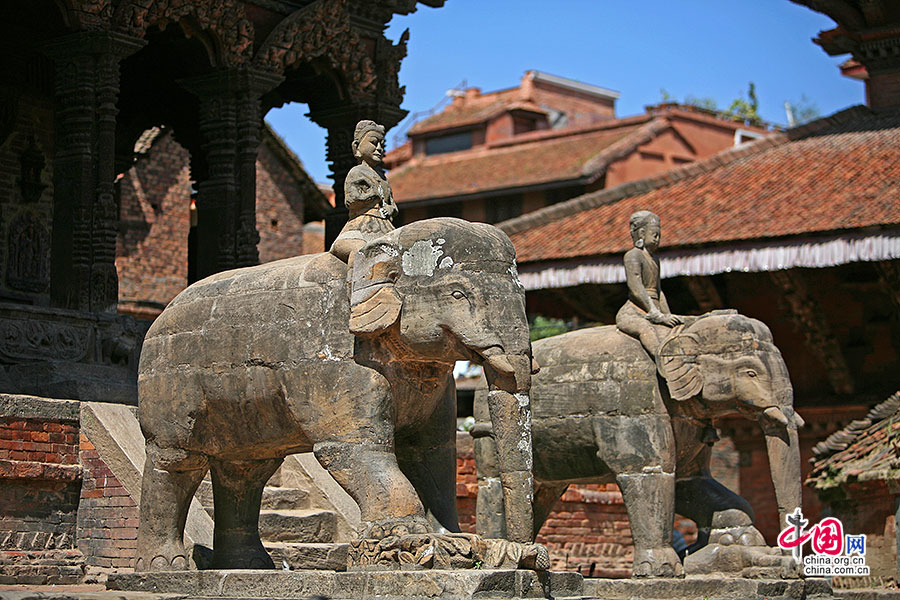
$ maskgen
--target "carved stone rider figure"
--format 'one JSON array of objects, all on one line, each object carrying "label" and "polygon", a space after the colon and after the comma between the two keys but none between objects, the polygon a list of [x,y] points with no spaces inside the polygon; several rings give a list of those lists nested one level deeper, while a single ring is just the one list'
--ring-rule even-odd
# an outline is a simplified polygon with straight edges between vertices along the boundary
[{"label": "carved stone rider figure", "polygon": [[684,322],[682,317],[672,314],[660,286],[660,271],[659,260],[652,254],[658,249],[660,241],[660,218],[650,211],[638,211],[630,216],[630,231],[635,247],[625,253],[624,260],[628,299],[616,316],[616,324],[619,330],[639,339],[652,358],[656,359],[659,346],[668,335],[671,328]]},{"label": "carved stone rider figure", "polygon": [[391,221],[398,211],[393,199],[391,188],[382,169],[385,143],[384,136],[386,128],[370,120],[360,120],[356,126],[352,146],[354,155],[360,163],[348,172],[344,185],[344,200],[349,212],[349,219],[333,243],[330,252],[341,260],[350,264],[357,251],[371,241],[395,229]]}]

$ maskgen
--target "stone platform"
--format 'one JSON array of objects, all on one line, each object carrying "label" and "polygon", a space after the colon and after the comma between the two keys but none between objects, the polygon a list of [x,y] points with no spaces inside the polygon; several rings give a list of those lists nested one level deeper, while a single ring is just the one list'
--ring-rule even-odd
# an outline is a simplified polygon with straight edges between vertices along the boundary
[{"label": "stone platform", "polygon": [[338,572],[317,570],[295,571],[273,571],[251,570],[164,572],[111,575],[107,582],[107,590],[161,594],[173,598],[192,598],[306,600],[313,596],[323,596],[331,600],[360,600],[376,598],[380,600],[481,600],[531,598],[559,599],[583,597],[583,578],[577,573],[539,572],[524,570],[399,570]]},{"label": "stone platform", "polygon": [[830,584],[824,579],[815,578],[782,580],[727,578],[711,576],[690,576],[683,579],[584,579],[583,592],[585,598],[598,598],[606,600],[701,600],[705,599],[726,600],[832,600],[835,596]]}]

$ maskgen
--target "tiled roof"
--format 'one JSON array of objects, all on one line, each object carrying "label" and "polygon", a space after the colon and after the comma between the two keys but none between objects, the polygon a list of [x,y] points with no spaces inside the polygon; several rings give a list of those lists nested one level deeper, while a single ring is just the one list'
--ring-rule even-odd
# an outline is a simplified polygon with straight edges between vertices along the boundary
[{"label": "tiled roof", "polygon": [[429,198],[451,197],[496,190],[522,187],[599,176],[611,160],[645,142],[662,128],[670,126],[664,119],[651,120],[645,115],[638,118],[625,119],[576,130],[538,132],[534,135],[527,134],[516,139],[477,150],[433,156],[404,164],[388,173],[394,197],[400,203]]},{"label": "tiled roof", "polygon": [[661,216],[664,247],[694,246],[900,224],[900,111],[874,113],[861,105],[812,123],[716,154],[709,158],[654,177],[595,192],[511,220],[499,225],[512,237],[520,263],[603,255],[623,252],[632,246],[627,224],[631,212],[646,208]]},{"label": "tiled roof", "polygon": [[[510,105],[519,99],[519,88],[512,89],[471,97],[466,97],[461,106],[449,105],[444,110],[416,123],[410,129],[407,135],[417,135],[429,132],[460,127],[482,123],[497,114],[506,110],[510,110]],[[533,108],[540,110],[538,106],[532,104]]]},{"label": "tiled roof", "polygon": [[900,407],[900,391],[872,409],[864,419],[856,420],[843,429],[833,434],[813,448],[812,470],[805,484],[820,490],[824,490],[856,481],[867,481],[883,479],[896,479],[900,471]]}]

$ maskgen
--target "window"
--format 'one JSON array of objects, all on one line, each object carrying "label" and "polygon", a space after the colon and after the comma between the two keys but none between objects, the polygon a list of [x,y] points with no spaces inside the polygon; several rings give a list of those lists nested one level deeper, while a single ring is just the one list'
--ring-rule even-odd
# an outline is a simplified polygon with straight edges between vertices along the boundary
[{"label": "window", "polygon": [[426,155],[432,155],[466,150],[472,148],[472,131],[466,131],[464,132],[432,137],[425,140],[425,151]]}]

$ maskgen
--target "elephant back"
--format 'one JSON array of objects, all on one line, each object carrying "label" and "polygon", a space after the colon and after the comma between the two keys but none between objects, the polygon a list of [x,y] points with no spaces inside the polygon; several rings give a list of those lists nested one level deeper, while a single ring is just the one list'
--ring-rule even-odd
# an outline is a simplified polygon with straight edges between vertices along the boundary
[{"label": "elephant back", "polygon": [[148,331],[140,360],[139,377],[150,372],[159,373],[188,366],[197,369],[209,368],[222,369],[248,364],[281,364],[315,358],[322,351],[332,358],[352,357],[353,337],[348,331],[349,307],[346,284],[346,266],[328,253],[295,257],[260,265],[217,273],[191,285],[170,302]]},{"label": "elephant back", "polygon": [[532,405],[534,419],[550,418],[556,415],[601,415],[619,412],[627,405],[631,412],[657,412],[663,407],[658,401],[656,367],[637,340],[617,330],[616,326],[610,325],[579,330],[540,340],[533,344],[533,353],[541,369],[532,382]]},{"label": "elephant back", "polygon": [[[562,415],[575,415],[588,416],[613,413],[620,410],[625,402],[642,405],[634,408],[640,412],[658,412],[662,407],[659,401],[656,368],[638,341],[610,325],[583,329],[539,340],[532,344],[533,356],[541,368],[532,380],[531,398],[533,418],[537,421],[557,418]],[[486,384],[483,377],[476,390],[475,417],[478,422],[489,422],[486,399]]]}]

